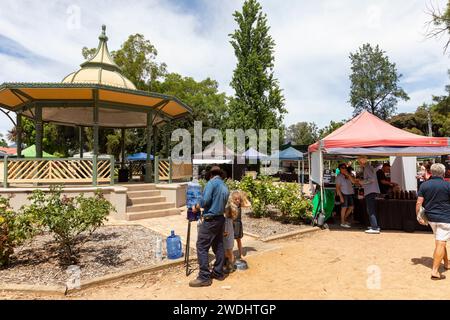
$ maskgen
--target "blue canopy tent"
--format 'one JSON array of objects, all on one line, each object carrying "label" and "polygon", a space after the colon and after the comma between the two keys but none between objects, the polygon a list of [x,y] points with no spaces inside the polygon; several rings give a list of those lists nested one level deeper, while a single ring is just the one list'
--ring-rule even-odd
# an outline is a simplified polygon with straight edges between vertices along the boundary
[{"label": "blue canopy tent", "polygon": [[[288,161],[298,161],[298,165],[299,177],[300,178],[300,171],[301,173],[301,179],[298,181],[301,182],[301,191],[303,194],[304,174],[304,157],[303,153],[292,147],[290,147],[282,151],[275,153],[272,157],[271,155],[270,159],[277,159],[281,161],[285,160]],[[300,170],[300,160],[302,164],[302,170]]]},{"label": "blue canopy tent", "polygon": [[277,158],[280,160],[285,160],[300,161],[304,159],[303,153],[292,147],[290,147],[286,149],[273,155],[272,158]]},{"label": "blue canopy tent", "polygon": [[[147,158],[147,153],[141,152],[139,153],[138,153],[130,155],[127,156],[127,160],[130,161],[145,161]],[[152,155],[150,155],[150,160],[154,160],[154,156]]]}]

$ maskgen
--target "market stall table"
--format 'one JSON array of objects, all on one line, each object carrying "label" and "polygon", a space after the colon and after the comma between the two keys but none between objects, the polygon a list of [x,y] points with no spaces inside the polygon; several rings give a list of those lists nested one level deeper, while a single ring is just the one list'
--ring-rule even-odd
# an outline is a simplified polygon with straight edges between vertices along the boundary
[{"label": "market stall table", "polygon": [[[376,212],[377,220],[381,230],[401,230],[409,232],[420,231],[431,231],[431,227],[421,225],[417,222],[415,210],[416,200],[385,199],[381,198],[376,198],[376,205],[377,207]],[[365,199],[359,199],[355,195],[355,200],[354,219],[358,221],[365,226],[370,226],[369,218],[366,207]]]}]

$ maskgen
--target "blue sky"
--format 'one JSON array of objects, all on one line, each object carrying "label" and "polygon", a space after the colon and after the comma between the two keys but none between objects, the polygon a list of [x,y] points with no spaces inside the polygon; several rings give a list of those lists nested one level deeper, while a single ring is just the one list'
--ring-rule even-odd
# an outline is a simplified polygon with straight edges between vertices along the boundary
[{"label": "blue sky", "polygon": [[[443,94],[445,86],[448,82],[449,56],[442,53],[445,39],[425,39],[428,0],[262,0],[263,11],[267,13],[272,35],[276,43],[275,62],[275,73],[283,89],[289,114],[285,118],[285,123],[289,125],[300,121],[315,121],[321,128],[332,121],[351,117],[352,110],[348,103],[350,63],[348,56],[364,43],[379,44],[397,66],[398,71],[402,74],[401,85],[412,99],[398,104],[398,112],[412,112],[422,103],[431,101],[431,96]],[[58,82],[82,63],[81,50],[83,46],[96,47],[102,24],[106,24],[110,50],[117,49],[130,34],[141,33],[155,45],[159,52],[158,60],[167,63],[169,71],[193,77],[199,81],[209,76],[219,82],[221,91],[233,94],[229,84],[236,61],[227,35],[235,29],[232,13],[242,6],[242,0],[130,0],[126,2],[113,0],[52,0],[42,1],[20,0],[3,0],[0,15],[0,83],[18,81]],[[0,132],[6,132],[11,126],[9,119],[0,115]],[[432,0],[435,5],[445,6],[447,0]]]}]

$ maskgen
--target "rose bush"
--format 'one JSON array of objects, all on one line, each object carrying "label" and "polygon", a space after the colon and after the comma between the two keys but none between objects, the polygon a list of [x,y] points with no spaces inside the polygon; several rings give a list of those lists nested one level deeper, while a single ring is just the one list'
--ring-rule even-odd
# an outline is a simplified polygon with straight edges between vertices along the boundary
[{"label": "rose bush", "polygon": [[17,213],[10,208],[9,198],[0,197],[0,267],[5,267],[9,264],[11,255],[14,253],[14,248],[20,245],[28,239],[31,239],[37,231],[35,218],[27,213]]},{"label": "rose bush", "polygon": [[40,230],[50,232],[61,248],[61,257],[64,262],[69,264],[76,263],[77,259],[77,254],[76,247],[81,245],[88,240],[90,235],[105,222],[109,213],[115,210],[109,201],[105,199],[100,191],[97,191],[93,197],[87,197],[83,194],[73,197],[62,196],[62,186],[50,187],[50,192],[44,192],[38,189],[28,198],[32,203],[21,208],[21,212],[26,216],[32,217],[37,223]]}]

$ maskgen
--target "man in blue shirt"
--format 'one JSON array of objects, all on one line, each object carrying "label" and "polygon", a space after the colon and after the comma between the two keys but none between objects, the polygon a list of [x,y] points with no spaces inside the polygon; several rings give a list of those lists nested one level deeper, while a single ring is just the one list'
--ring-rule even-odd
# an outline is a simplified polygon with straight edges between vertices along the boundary
[{"label": "man in blue shirt", "polygon": [[433,164],[431,167],[431,178],[427,181],[421,184],[416,205],[416,209],[417,219],[420,224],[427,225],[419,213],[423,205],[426,217],[435,235],[435,247],[431,277],[432,280],[438,280],[446,278],[439,273],[440,262],[443,260],[445,269],[448,270],[449,266],[446,244],[450,239],[450,183],[444,180],[445,168],[444,164]]},{"label": "man in blue shirt", "polygon": [[[196,246],[199,266],[199,276],[188,284],[192,287],[201,287],[211,285],[212,279],[223,280],[225,277],[223,270],[224,260],[224,253],[223,238],[225,217],[224,216],[225,207],[228,200],[229,194],[228,188],[222,179],[222,172],[220,168],[215,166],[211,168],[210,174],[211,178],[205,187],[200,206],[204,208],[203,215],[203,222],[199,225],[197,242]],[[215,261],[212,273],[209,269],[209,260],[208,253],[211,246],[215,255]],[[200,210],[197,207],[192,210]]]}]

